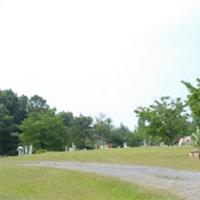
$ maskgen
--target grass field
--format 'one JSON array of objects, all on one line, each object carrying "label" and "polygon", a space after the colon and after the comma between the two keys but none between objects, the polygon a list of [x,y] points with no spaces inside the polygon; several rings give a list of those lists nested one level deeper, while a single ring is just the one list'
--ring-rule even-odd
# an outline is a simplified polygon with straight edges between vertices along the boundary
[{"label": "grass field", "polygon": [[82,200],[108,200],[175,200],[179,199],[163,191],[158,191],[145,188],[121,181],[117,179],[99,176],[92,174],[65,170],[34,167],[22,166],[16,165],[15,162],[8,162],[11,161],[37,161],[41,160],[56,161],[69,161],[88,162],[111,163],[132,164],[152,166],[158,166],[189,170],[192,171],[200,171],[200,160],[193,160],[188,157],[188,152],[192,149],[189,147],[145,147],[147,148],[142,147],[138,148],[116,149],[86,151],[66,152],[49,152],[35,155],[18,157],[11,157],[0,159],[0,199],[3,200]]},{"label": "grass field", "polygon": [[7,160],[25,161],[26,160],[40,160],[63,161],[70,161],[89,162],[112,163],[119,163],[134,164],[152,166],[157,166],[173,168],[178,169],[182,169],[194,171],[200,171],[200,160],[194,160],[188,157],[188,154],[191,149],[191,147],[142,147],[138,148],[119,149],[97,150],[87,151],[65,152],[50,152],[42,154],[27,156],[18,157],[14,157],[6,159]]},{"label": "grass field", "polygon": [[168,194],[161,191],[155,191],[131,184],[124,182],[118,180],[118,179],[99,176],[93,174],[85,173],[63,170],[33,167],[18,166],[14,164],[8,164],[7,162],[1,161],[0,170],[0,199],[3,200],[95,200],[163,200],[178,200],[178,198]]}]

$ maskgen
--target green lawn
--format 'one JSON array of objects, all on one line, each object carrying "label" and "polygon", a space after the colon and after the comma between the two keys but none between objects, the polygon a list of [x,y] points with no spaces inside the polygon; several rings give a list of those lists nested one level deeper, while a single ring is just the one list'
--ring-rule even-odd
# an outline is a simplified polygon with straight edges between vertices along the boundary
[{"label": "green lawn", "polygon": [[192,147],[145,147],[140,147],[138,148],[119,149],[97,150],[86,151],[68,152],[50,152],[42,154],[34,155],[30,156],[14,157],[7,159],[10,160],[40,160],[63,161],[72,161],[89,162],[112,163],[118,163],[135,164],[153,166],[160,166],[172,168],[189,170],[196,171],[200,171],[200,160],[194,160],[188,157],[188,154]]},{"label": "green lawn", "polygon": [[95,162],[104,163],[114,163],[135,164],[153,166],[161,166],[173,168],[200,171],[200,160],[193,160],[188,157],[188,152],[192,149],[189,147],[162,147],[150,147],[144,148],[140,147],[141,148],[115,149],[84,151],[68,152],[51,152],[29,156],[15,157],[0,159],[0,199],[5,200],[65,200],[94,200],[102,199],[105,200],[154,200],[177,200],[178,198],[174,197],[163,191],[155,191],[118,180],[118,179],[99,176],[93,174],[64,170],[35,167],[21,166],[9,161],[23,161],[40,160],[63,161]]},{"label": "green lawn", "polygon": [[142,187],[127,183],[114,178],[109,178],[92,174],[72,171],[55,169],[44,168],[34,167],[18,166],[14,164],[9,164],[1,160],[0,171],[0,199],[3,200],[178,200],[178,198],[171,195],[162,191],[153,191],[149,189],[145,189]]}]

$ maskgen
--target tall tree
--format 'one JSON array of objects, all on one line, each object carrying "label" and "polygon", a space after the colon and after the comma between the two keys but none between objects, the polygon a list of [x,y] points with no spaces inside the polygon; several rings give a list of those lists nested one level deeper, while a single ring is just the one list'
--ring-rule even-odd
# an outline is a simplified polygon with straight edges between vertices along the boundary
[{"label": "tall tree", "polygon": [[36,149],[43,149],[51,151],[62,150],[64,150],[65,145],[67,145],[67,142],[68,138],[66,129],[62,120],[57,116],[56,116],[54,111],[50,110],[44,110],[46,111],[34,112],[30,113],[28,117],[24,120],[20,126],[21,133],[20,136],[21,141],[25,144],[32,144],[35,150]]},{"label": "tall tree", "polygon": [[12,134],[15,129],[15,125],[13,116],[11,116],[9,112],[5,106],[6,105],[0,104],[0,155],[13,154],[14,154],[14,151],[16,151],[17,138],[12,135]]},{"label": "tall tree", "polygon": [[1,129],[0,127],[0,132],[1,138],[0,136],[1,149],[0,154],[12,154],[16,152],[16,148],[18,143],[18,139],[16,135],[12,134],[17,132],[18,131],[17,124],[18,126],[25,117],[26,117],[27,113],[27,103],[28,99],[27,97],[23,95],[19,97],[11,90],[0,90],[0,103],[1,107],[0,112],[1,117],[0,118],[0,123]]},{"label": "tall tree", "polygon": [[74,117],[72,112],[60,112],[58,115],[58,117],[60,117],[65,125],[65,126],[70,127],[74,124],[75,117]]},{"label": "tall tree", "polygon": [[200,126],[200,78],[197,78],[197,85],[196,87],[191,84],[191,83],[183,81],[182,82],[186,87],[188,89],[189,93],[187,97],[188,99],[188,104],[192,112],[192,116],[194,120],[196,125]]},{"label": "tall tree", "polygon": [[83,149],[85,148],[90,149],[94,148],[94,144],[92,138],[92,123],[93,121],[91,117],[87,116],[80,115],[79,117],[75,117],[73,124],[69,126],[68,131],[69,134],[70,146],[72,142],[75,144],[78,149]]},{"label": "tall tree", "polygon": [[130,138],[132,134],[130,130],[125,125],[121,124],[120,123],[120,127],[114,128],[113,129],[111,132],[110,136],[109,137],[109,141],[112,145],[114,147],[123,146],[124,142],[127,142],[130,146]]},{"label": "tall tree", "polygon": [[14,121],[17,121],[18,109],[18,98],[16,94],[11,90],[10,89],[8,90],[4,90],[0,91],[0,104],[3,104],[11,115],[14,117]]},{"label": "tall tree", "polygon": [[142,127],[140,127],[144,133],[145,134],[149,136],[156,137],[160,138],[163,141],[168,144],[172,144],[174,140],[184,135],[188,134],[188,132],[189,122],[187,121],[188,117],[188,115],[185,109],[185,105],[180,98],[178,98],[174,100],[169,97],[161,97],[159,101],[155,101],[155,103],[154,104],[149,106],[150,107],[139,107],[135,112],[140,121],[140,125],[142,125]]},{"label": "tall tree", "polygon": [[96,117],[94,127],[93,125],[93,130],[94,134],[95,142],[97,145],[98,146],[103,145],[111,141],[110,140],[110,139],[113,128],[112,121],[111,119],[106,117],[104,114],[100,114],[99,117]]},{"label": "tall tree", "polygon": [[28,102],[28,110],[29,112],[38,111],[45,110],[49,109],[49,105],[48,105],[46,100],[43,98],[37,95],[35,95],[31,97]]}]

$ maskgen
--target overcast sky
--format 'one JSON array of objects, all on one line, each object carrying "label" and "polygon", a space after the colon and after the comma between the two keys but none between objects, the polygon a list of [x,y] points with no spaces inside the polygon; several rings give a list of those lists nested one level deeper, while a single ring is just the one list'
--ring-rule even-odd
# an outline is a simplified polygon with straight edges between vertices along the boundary
[{"label": "overcast sky", "polygon": [[169,95],[173,97],[179,97],[186,98],[187,91],[179,81],[183,80],[195,83],[196,78],[200,76],[200,0],[169,0],[165,1],[159,0],[103,0],[99,1],[89,0],[0,0],[0,89],[6,89],[10,88],[19,95],[24,94],[30,96],[37,94],[45,98],[50,106],[55,107],[60,111],[71,111],[76,115],[82,114],[96,116],[100,113],[104,113],[113,119],[114,124],[118,125],[122,122],[132,129],[137,123],[133,110],[140,106],[147,106],[162,96]]}]

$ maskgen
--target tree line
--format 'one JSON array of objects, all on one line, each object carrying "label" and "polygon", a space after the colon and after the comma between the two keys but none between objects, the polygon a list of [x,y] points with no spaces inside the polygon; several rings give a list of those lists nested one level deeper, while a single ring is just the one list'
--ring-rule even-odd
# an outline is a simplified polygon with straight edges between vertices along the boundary
[{"label": "tree line", "polygon": [[132,132],[129,128],[122,124],[118,127],[114,126],[111,119],[102,114],[94,119],[90,116],[86,116],[82,115],[76,116],[71,112],[57,112],[55,108],[51,108],[43,97],[36,95],[29,98],[25,95],[19,96],[11,90],[0,90],[0,155],[15,155],[18,144],[27,145],[33,144],[34,151],[42,150],[53,151],[61,151],[73,144],[79,149],[93,149],[98,148],[102,145],[109,144],[113,147],[122,147],[124,142],[131,146],[138,146],[142,145],[144,141],[149,145],[158,145],[161,141],[168,145],[175,145],[181,136],[190,135],[195,131],[196,126],[200,126],[200,79],[197,79],[197,86],[194,86],[190,83],[182,81],[183,85],[188,89],[187,101],[184,101],[180,98],[162,97],[154,102],[153,104],[147,107],[139,107],[134,111],[138,119],[138,123]]}]

